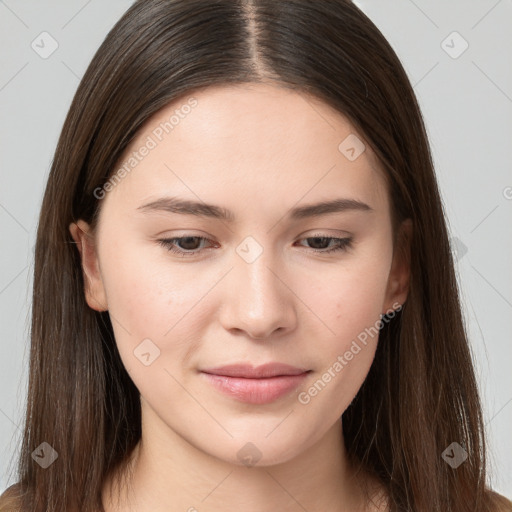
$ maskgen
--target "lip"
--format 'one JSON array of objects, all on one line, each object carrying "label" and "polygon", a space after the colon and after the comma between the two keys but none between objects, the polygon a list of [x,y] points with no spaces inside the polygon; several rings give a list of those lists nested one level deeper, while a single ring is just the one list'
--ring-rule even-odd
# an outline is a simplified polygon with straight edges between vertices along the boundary
[{"label": "lip", "polygon": [[302,383],[310,371],[279,363],[269,363],[255,368],[245,364],[238,364],[203,370],[200,373],[218,390],[239,401],[252,404],[263,404],[270,403],[290,393]]},{"label": "lip", "polygon": [[232,377],[251,378],[251,379],[281,376],[292,376],[299,375],[308,371],[307,369],[295,367],[284,363],[271,362],[255,367],[248,364],[240,363],[227,365],[220,367],[205,369],[201,370],[202,372],[210,374]]}]

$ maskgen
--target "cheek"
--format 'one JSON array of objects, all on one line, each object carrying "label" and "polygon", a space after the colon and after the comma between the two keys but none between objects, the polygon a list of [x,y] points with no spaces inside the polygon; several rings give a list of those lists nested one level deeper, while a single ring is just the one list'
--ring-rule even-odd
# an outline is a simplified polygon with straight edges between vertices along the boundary
[{"label": "cheek", "polygon": [[110,315],[118,348],[125,367],[129,370],[136,370],[145,362],[151,362],[151,368],[172,368],[177,360],[186,365],[189,353],[193,352],[195,346],[201,338],[200,330],[204,320],[213,311],[208,311],[208,301],[204,299],[219,277],[208,273],[203,280],[197,280],[197,273],[192,270],[193,266],[171,266],[166,259],[165,251],[162,251],[163,256],[153,249],[126,250],[124,254],[131,254],[120,261],[106,260],[102,268]]},{"label": "cheek", "polygon": [[372,364],[378,341],[380,321],[387,280],[389,261],[386,257],[386,251],[374,251],[368,257],[359,259],[351,264],[341,265],[320,276],[316,281],[314,287],[310,287],[307,303],[316,314],[318,318],[314,339],[315,351],[319,364],[316,370],[315,380],[298,396],[300,404],[332,410],[332,421],[345,410],[353,399],[364,381]]},{"label": "cheek", "polygon": [[[328,325],[329,329],[322,327],[324,335],[315,334],[314,339],[316,363],[314,377],[300,391],[297,397],[298,403],[313,415],[318,417],[320,423],[333,422],[340,417],[353,400],[366,378],[374,358],[379,336],[380,302],[373,286],[363,286],[359,280],[347,281],[347,287],[338,287],[338,295],[330,295],[338,298],[324,303],[322,320]],[[351,284],[356,285],[356,292],[351,288]]]},{"label": "cheek", "polygon": [[368,258],[361,258],[333,265],[324,272],[316,274],[314,285],[303,282],[302,291],[298,291],[298,296],[306,298],[305,302],[315,314],[318,320],[319,329],[317,339],[324,344],[327,354],[333,349],[340,350],[366,328],[373,325],[379,320],[385,296],[389,267],[387,259],[373,256]]}]

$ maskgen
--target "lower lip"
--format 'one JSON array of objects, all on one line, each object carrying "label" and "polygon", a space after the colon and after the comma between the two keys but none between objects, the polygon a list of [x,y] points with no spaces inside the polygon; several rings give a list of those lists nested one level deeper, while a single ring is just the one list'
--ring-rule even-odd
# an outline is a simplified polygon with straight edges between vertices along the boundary
[{"label": "lower lip", "polygon": [[205,373],[201,372],[216,389],[242,402],[253,404],[264,404],[272,402],[296,389],[303,381],[309,372],[297,375],[279,376],[267,378],[246,378],[230,377]]}]

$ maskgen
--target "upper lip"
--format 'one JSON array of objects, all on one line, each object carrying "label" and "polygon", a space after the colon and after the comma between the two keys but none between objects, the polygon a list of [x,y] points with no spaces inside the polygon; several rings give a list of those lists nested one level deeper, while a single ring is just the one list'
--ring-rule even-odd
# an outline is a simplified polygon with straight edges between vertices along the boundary
[{"label": "upper lip", "polygon": [[288,375],[299,375],[308,371],[307,369],[295,367],[287,364],[271,362],[255,367],[248,364],[234,364],[211,368],[201,370],[202,372],[212,374],[231,377],[254,378],[261,378]]}]

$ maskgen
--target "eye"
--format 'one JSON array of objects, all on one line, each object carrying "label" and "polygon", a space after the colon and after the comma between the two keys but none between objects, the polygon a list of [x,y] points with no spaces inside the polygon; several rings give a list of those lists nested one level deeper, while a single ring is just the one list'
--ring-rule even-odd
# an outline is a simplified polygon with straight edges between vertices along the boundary
[{"label": "eye", "polygon": [[[205,237],[195,236],[186,236],[167,239],[162,239],[158,240],[159,244],[164,247],[169,251],[181,257],[189,257],[198,254],[205,247],[199,247],[203,242],[212,242]],[[313,246],[323,246],[327,244],[326,248],[311,247],[312,252],[324,254],[344,251],[352,247],[352,237],[342,238],[329,237],[316,234],[313,236],[301,239],[304,240],[312,241]],[[329,247],[332,241],[334,245]]]},{"label": "eye", "polygon": [[318,245],[322,246],[326,244],[326,242],[328,246],[331,242],[335,242],[335,245],[327,249],[327,250],[320,248],[313,247],[314,252],[324,253],[323,254],[341,251],[343,251],[351,247],[352,247],[352,237],[342,238],[329,237],[320,235],[315,235],[301,240],[308,240],[313,241],[313,246]]},{"label": "eye", "polygon": [[[193,256],[199,252],[197,249],[197,241],[208,241],[210,240],[204,237],[194,236],[187,236],[183,237],[180,237],[168,239],[162,239],[157,241],[169,251],[183,257]],[[184,246],[182,249],[176,247],[177,243]]]}]

